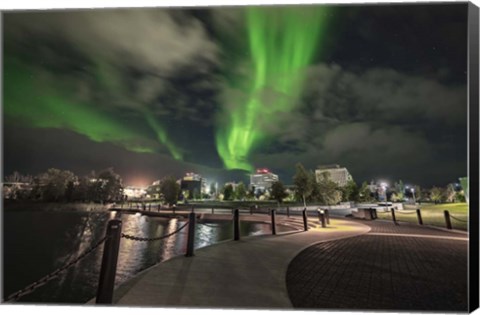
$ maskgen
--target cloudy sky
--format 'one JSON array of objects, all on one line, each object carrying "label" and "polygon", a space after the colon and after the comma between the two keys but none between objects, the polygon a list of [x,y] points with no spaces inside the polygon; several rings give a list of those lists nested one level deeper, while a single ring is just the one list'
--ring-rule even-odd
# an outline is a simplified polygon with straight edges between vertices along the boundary
[{"label": "cloudy sky", "polygon": [[212,180],[248,180],[245,174],[258,167],[268,167],[289,184],[297,161],[312,169],[321,164],[339,164],[348,168],[357,182],[374,179],[398,180],[426,186],[446,184],[467,175],[467,4],[405,5],[258,7],[211,7],[207,9],[147,9],[11,12],[3,14],[4,64],[3,114],[4,174],[15,172],[36,174],[50,167],[69,169],[80,175],[110,167],[121,174],[127,184],[146,184],[165,175],[181,176],[185,171],[195,171]]}]

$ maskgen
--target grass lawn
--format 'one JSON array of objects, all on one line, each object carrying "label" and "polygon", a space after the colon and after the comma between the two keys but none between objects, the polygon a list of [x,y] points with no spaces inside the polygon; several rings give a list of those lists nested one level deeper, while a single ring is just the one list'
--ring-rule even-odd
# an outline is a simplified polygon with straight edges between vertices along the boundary
[{"label": "grass lawn", "polygon": [[[444,210],[449,210],[452,225],[454,229],[467,230],[468,210],[468,203],[456,203],[436,204],[422,203],[419,207],[421,211],[423,222],[426,225],[432,225],[442,227],[446,227],[444,216]],[[418,223],[417,216],[412,205],[410,207],[404,210],[395,210],[396,220],[414,223]],[[391,212],[378,212],[378,219],[384,219],[391,220]]]}]

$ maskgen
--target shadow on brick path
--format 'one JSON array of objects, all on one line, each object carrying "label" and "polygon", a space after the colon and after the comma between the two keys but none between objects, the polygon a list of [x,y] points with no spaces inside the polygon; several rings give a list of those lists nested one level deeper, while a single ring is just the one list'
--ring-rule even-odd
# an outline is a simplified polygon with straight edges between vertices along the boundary
[{"label": "shadow on brick path", "polygon": [[[367,234],[351,238],[317,244],[306,249],[296,256],[289,266],[287,273],[287,290],[293,306],[297,308],[323,309],[391,310],[467,311],[467,281],[468,277],[467,260],[467,242],[463,240],[449,239],[443,237],[461,237],[460,235],[412,225],[394,226],[392,223],[378,222],[367,222],[372,228],[371,233],[387,233],[414,234],[418,236],[373,235]],[[421,237],[417,235],[436,236],[436,238]]]}]

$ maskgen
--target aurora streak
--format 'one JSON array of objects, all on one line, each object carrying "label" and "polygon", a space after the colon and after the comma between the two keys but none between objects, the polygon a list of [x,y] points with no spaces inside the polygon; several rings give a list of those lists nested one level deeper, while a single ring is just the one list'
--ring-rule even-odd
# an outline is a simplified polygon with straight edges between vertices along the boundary
[{"label": "aurora streak", "polygon": [[[246,18],[249,49],[252,67],[251,71],[253,76],[244,78],[238,85],[246,87],[247,101],[220,116],[219,127],[216,135],[217,149],[227,169],[240,169],[251,171],[253,168],[248,159],[252,151],[270,136],[262,125],[262,121],[269,120],[275,121],[275,113],[288,112],[294,110],[302,91],[306,68],[312,63],[325,31],[328,9],[324,7],[295,7],[271,8],[251,7],[246,10]],[[273,100],[265,101],[265,92],[275,96]]]},{"label": "aurora streak", "polygon": [[[129,151],[140,153],[166,152],[165,148],[177,161],[183,157],[180,152],[169,140],[166,132],[148,109],[139,105],[140,116],[144,118],[151,130],[138,128],[138,124],[126,123],[93,105],[74,99],[75,91],[60,79],[50,75],[39,69],[26,64],[15,58],[7,57],[4,62],[5,68],[4,104],[5,114],[8,118],[17,118],[23,124],[37,128],[43,128],[66,129],[85,136],[94,142],[108,142],[124,148]],[[105,86],[105,82],[113,82],[105,76],[97,83],[105,90],[111,90],[116,88],[115,82]],[[157,139],[152,138],[152,130]]]}]

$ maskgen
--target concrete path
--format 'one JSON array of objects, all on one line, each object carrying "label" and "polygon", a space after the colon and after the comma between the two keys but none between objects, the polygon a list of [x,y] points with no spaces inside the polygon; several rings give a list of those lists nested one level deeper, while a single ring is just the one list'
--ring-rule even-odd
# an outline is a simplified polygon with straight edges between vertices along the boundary
[{"label": "concrete path", "polygon": [[305,232],[244,238],[239,241],[229,241],[197,250],[194,257],[177,257],[146,270],[117,288],[114,295],[114,303],[120,305],[178,307],[249,308],[288,309],[293,307],[288,296],[285,278],[289,264],[296,255],[306,248],[315,243],[342,239],[367,233],[371,228],[359,222],[340,219],[331,219],[331,225],[327,228],[318,228]]},{"label": "concrete path", "polygon": [[312,246],[300,253],[290,264],[287,274],[287,286],[292,303],[295,308],[319,309],[382,310],[439,311],[467,311],[468,259],[468,233],[456,233],[404,223],[397,225],[384,221],[362,221],[371,227],[371,231],[360,236],[336,241],[326,242]]}]

